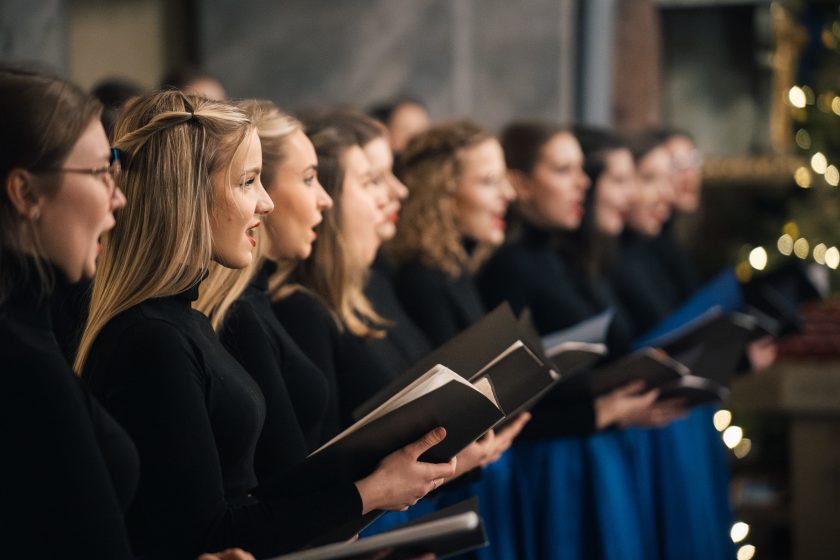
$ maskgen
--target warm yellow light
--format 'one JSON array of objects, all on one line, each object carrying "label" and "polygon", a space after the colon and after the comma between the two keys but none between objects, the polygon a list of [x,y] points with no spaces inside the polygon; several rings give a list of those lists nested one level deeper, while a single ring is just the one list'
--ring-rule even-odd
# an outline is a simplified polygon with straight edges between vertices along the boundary
[{"label": "warm yellow light", "polygon": [[801,87],[797,86],[793,86],[788,93],[788,98],[791,104],[792,105],[797,108],[804,108],[806,105],[806,96],[805,92]]},{"label": "warm yellow light", "polygon": [[799,231],[798,224],[794,221],[790,221],[785,223],[782,229],[782,233],[789,235],[794,238],[799,238]]},{"label": "warm yellow light", "polygon": [[792,254],[794,241],[790,235],[786,233],[779,237],[777,243],[777,247],[780,253],[784,255],[788,255]]},{"label": "warm yellow light", "polygon": [[713,417],[713,423],[715,427],[719,432],[723,432],[731,423],[732,419],[732,415],[730,411],[725,409],[721,409],[716,412]]},{"label": "warm yellow light", "polygon": [[826,264],[825,258],[828,248],[824,243],[820,243],[814,247],[813,252],[813,257],[816,262],[820,264]]},{"label": "warm yellow light", "polygon": [[756,548],[752,545],[748,544],[740,547],[737,552],[737,560],[752,560],[755,554]]},{"label": "warm yellow light", "polygon": [[736,277],[740,282],[745,283],[751,280],[753,274],[753,270],[749,263],[745,261],[741,261],[736,265],[735,269]]},{"label": "warm yellow light", "polygon": [[794,179],[797,185],[802,188],[810,188],[811,186],[812,180],[810,171],[806,167],[802,166],[797,169],[794,174]]},{"label": "warm yellow light", "polygon": [[748,455],[751,449],[751,440],[748,438],[743,438],[735,447],[733,450],[734,455],[739,459],[742,459]]},{"label": "warm yellow light", "polygon": [[750,266],[757,270],[764,270],[764,267],[767,266],[767,250],[763,247],[757,247],[750,252]]},{"label": "warm yellow light", "polygon": [[724,430],[722,438],[727,447],[731,449],[735,448],[739,444],[743,437],[743,430],[738,426],[733,425],[728,427]]},{"label": "warm yellow light", "polygon": [[740,521],[735,523],[734,523],[731,529],[730,534],[732,541],[736,543],[743,541],[748,535],[750,530],[750,526],[746,523]]},{"label": "warm yellow light", "polygon": [[840,183],[840,172],[837,167],[833,165],[829,165],[826,169],[825,174],[825,179],[828,184],[835,187]]},{"label": "warm yellow light", "polygon": [[831,106],[832,111],[836,114],[840,116],[840,96],[835,96],[832,101]]},{"label": "warm yellow light", "polygon": [[826,170],[828,163],[825,155],[820,152],[816,152],[812,157],[810,161],[811,167],[816,173],[820,174],[824,174]]},{"label": "warm yellow light", "polygon": [[[800,148],[804,150],[808,150],[811,146],[812,141],[810,135],[807,130],[803,129],[799,129],[795,136],[795,142]],[[840,108],[840,98],[834,98],[838,100],[838,108]]]},{"label": "warm yellow light", "polygon": [[810,86],[805,85],[801,88],[805,96],[805,100],[807,105],[813,105],[815,101],[815,94],[813,90]]},{"label": "warm yellow light", "polygon": [[840,264],[840,250],[833,246],[828,248],[824,257],[826,265],[832,269],[837,269]]},{"label": "warm yellow light", "polygon": [[808,256],[810,247],[806,238],[800,238],[795,241],[793,250],[795,255],[801,259],[806,259]]}]

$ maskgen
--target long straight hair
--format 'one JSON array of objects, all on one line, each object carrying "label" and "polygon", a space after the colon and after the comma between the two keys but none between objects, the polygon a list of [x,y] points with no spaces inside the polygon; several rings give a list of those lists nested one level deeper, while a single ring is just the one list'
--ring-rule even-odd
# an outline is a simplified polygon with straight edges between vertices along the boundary
[{"label": "long straight hair", "polygon": [[[224,267],[214,262],[210,264],[209,274],[203,283],[200,295],[193,307],[208,316],[214,329],[218,332],[222,327],[226,314],[235,301],[240,297],[267,258],[266,250],[267,244],[262,237],[266,233],[257,229],[254,233],[257,243],[250,266],[243,269],[235,270]],[[286,159],[286,142],[293,133],[302,129],[301,123],[292,117],[282,112],[271,101],[245,101],[235,104],[244,110],[255,127],[261,142],[263,164],[261,179],[270,195],[278,167]]]},{"label": "long straight hair", "polygon": [[347,151],[358,144],[354,135],[343,128],[327,127],[310,137],[317,153],[319,182],[333,200],[333,208],[324,214],[324,219],[319,228],[319,237],[308,259],[298,262],[291,271],[279,269],[272,279],[269,292],[274,299],[280,299],[298,290],[304,290],[320,299],[333,315],[339,328],[347,330],[358,337],[381,338],[385,336],[384,328],[390,323],[377,314],[364,293],[364,287],[367,277],[367,266],[353,258],[342,233],[341,210],[342,204],[341,200],[345,178],[344,157]]},{"label": "long straight hair", "polygon": [[127,203],[116,226],[104,239],[102,256],[94,283],[89,317],[82,336],[74,368],[81,373],[93,343],[105,325],[118,314],[146,300],[177,294],[195,285],[209,266],[212,256],[210,216],[214,204],[211,174],[229,164],[235,151],[253,127],[244,111],[232,105],[183,94],[177,91],[166,91],[149,95],[138,100],[119,118],[115,126],[115,146],[126,155],[118,181],[126,196]]}]

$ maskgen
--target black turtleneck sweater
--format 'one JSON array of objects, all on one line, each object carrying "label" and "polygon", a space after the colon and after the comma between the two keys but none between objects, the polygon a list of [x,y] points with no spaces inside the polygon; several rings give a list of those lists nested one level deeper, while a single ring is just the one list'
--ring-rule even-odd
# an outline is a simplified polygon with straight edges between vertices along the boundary
[{"label": "black turtleneck sweater", "polygon": [[366,340],[342,328],[322,300],[308,290],[300,289],[272,304],[273,312],[297,344],[309,358],[326,375],[332,389],[331,409],[327,416],[332,415],[327,427],[334,426],[334,432],[325,434],[328,439],[354,422],[352,412],[394,379],[401,371],[391,372],[366,348]]},{"label": "black turtleneck sweater", "polygon": [[[54,335],[50,298],[42,296],[32,260],[17,265],[19,282],[0,306],[0,376],[3,380],[3,389],[0,393],[0,438],[4,452],[0,467],[0,500],[3,506],[0,520],[3,556],[26,558],[129,558],[131,554],[123,514],[135,490],[138,474],[137,454],[129,437],[89,394],[67,364]],[[62,274],[53,269],[59,287],[65,284]]]},{"label": "black turtleneck sweater", "polygon": [[437,347],[478,321],[486,312],[475,285],[473,277],[469,273],[454,278],[442,270],[428,265],[418,260],[403,264],[395,274],[394,285],[402,306],[415,323],[425,334],[430,342]]},{"label": "black turtleneck sweater", "polygon": [[[275,448],[279,442],[284,442],[286,461],[298,462],[321,445],[330,429],[325,428],[330,405],[330,386],[325,376],[298,346],[275,316],[267,292],[269,278],[277,268],[275,263],[267,260],[240,297],[230,308],[220,333],[223,344],[257,382],[265,395],[267,410],[266,423],[257,448],[256,470],[261,483],[264,479],[260,469],[262,452],[275,453],[262,448]],[[274,443],[262,446],[264,439]]]},{"label": "black turtleneck sweater", "polygon": [[[198,285],[183,293],[145,301],[113,317],[94,340],[83,374],[107,410],[123,425],[135,441],[140,455],[141,475],[137,493],[128,515],[128,527],[137,553],[190,559],[203,551],[239,546],[260,557],[275,555],[304,546],[321,534],[324,527],[338,524],[361,513],[361,501],[354,486],[347,496],[335,496],[331,487],[323,497],[297,496],[259,500],[249,493],[258,485],[254,470],[254,454],[265,416],[265,402],[259,387],[221,345],[206,317],[190,307],[198,292]],[[332,505],[316,511],[310,504],[329,504],[332,497]],[[296,491],[293,484],[288,484],[290,494]]]},{"label": "black turtleneck sweater", "polygon": [[383,338],[372,338],[367,340],[367,347],[390,372],[399,373],[406,371],[434,349],[423,332],[414,322],[402,306],[394,288],[392,276],[393,272],[380,255],[374,263],[369,275],[365,293],[377,313],[390,322]]},{"label": "black turtleneck sweater", "polygon": [[631,325],[631,334],[634,339],[643,335],[679,305],[689,290],[687,287],[681,286],[669,270],[665,260],[658,253],[658,242],[654,239],[646,238],[629,230],[622,235],[619,250],[619,257],[611,272],[611,284],[621,303],[627,310]]},{"label": "black turtleneck sweater", "polygon": [[570,239],[564,238],[563,234],[545,231],[523,223],[520,233],[515,239],[496,251],[479,273],[477,283],[484,301],[490,308],[507,300],[517,315],[526,308],[530,309],[536,327],[541,336],[565,329],[590,318],[612,307],[615,313],[606,342],[612,354],[621,355],[627,351],[631,343],[631,326],[625,310],[612,290],[607,278],[587,273],[583,257]]}]

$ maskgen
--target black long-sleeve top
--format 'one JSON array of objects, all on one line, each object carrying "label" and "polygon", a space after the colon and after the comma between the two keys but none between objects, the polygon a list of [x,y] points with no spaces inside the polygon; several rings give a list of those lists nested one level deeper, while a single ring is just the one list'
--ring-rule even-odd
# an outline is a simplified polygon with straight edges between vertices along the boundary
[{"label": "black long-sleeve top", "polygon": [[613,289],[627,312],[631,325],[631,334],[634,339],[643,335],[660,321],[683,300],[685,289],[678,284],[667,268],[663,259],[658,255],[655,240],[643,237],[633,232],[629,231],[622,235],[617,259],[610,274],[610,281]]},{"label": "black long-sleeve top", "polygon": [[137,445],[142,468],[137,494],[128,514],[128,528],[137,553],[166,557],[191,558],[203,551],[239,546],[259,557],[275,555],[304,546],[321,534],[323,526],[334,526],[361,513],[362,504],[356,488],[325,484],[321,495],[294,495],[294,484],[289,485],[290,496],[259,500],[250,494],[258,484],[254,471],[255,449],[265,417],[265,402],[258,386],[221,344],[206,317],[190,307],[198,292],[198,284],[184,293],[145,301],[113,317],[97,336],[84,367],[84,376],[107,410],[124,426]]},{"label": "black long-sleeve top", "polygon": [[678,289],[681,301],[687,299],[700,287],[700,277],[695,265],[686,249],[678,243],[674,236],[673,222],[669,222],[652,242],[653,250],[662,263],[665,270],[672,282]]},{"label": "black long-sleeve top", "polygon": [[404,309],[435,346],[440,345],[470,326],[482,317],[486,312],[476,287],[472,276],[467,274],[456,277],[452,277],[442,270],[418,261],[407,262],[397,270],[394,279],[394,286]]},{"label": "black long-sleeve top", "polygon": [[[495,252],[481,270],[476,281],[484,302],[491,308],[507,300],[516,314],[530,308],[537,329],[542,336],[573,325],[597,314],[607,306],[596,295],[584,272],[573,259],[567,258],[558,250],[556,234],[522,224],[521,234]],[[521,438],[526,439],[586,435],[596,432],[594,401],[578,399],[555,390],[541,400],[532,411],[532,419],[525,427]],[[612,332],[621,333],[620,329],[613,328]]]},{"label": "black long-sleeve top", "polygon": [[632,341],[631,324],[623,307],[606,279],[587,272],[582,256],[575,253],[574,247],[568,247],[561,234],[541,230],[523,223],[519,237],[495,252],[479,273],[476,283],[487,307],[494,307],[504,301],[508,302],[517,315],[528,307],[539,334],[546,335],[570,327],[610,308],[615,312],[606,342],[612,355],[620,355],[627,351]]},{"label": "black long-sleeve top", "polygon": [[392,280],[392,272],[380,256],[370,271],[365,293],[377,313],[390,322],[383,338],[372,338],[367,340],[367,347],[385,367],[389,372],[404,372],[434,349],[423,332],[409,316],[398,299]]},{"label": "black long-sleeve top", "polygon": [[352,411],[392,381],[401,371],[388,371],[367,348],[365,339],[341,328],[325,304],[316,295],[304,289],[296,291],[272,304],[273,311],[295,342],[327,377],[333,390],[332,409],[330,413],[336,420],[336,432],[351,425],[354,421]]},{"label": "black long-sleeve top", "polygon": [[[32,273],[32,261],[23,261],[20,272],[28,269],[29,281],[20,283],[0,306],[0,376],[3,386],[0,396],[0,440],[3,451],[0,463],[0,532],[4,556],[26,558],[130,558],[131,554],[123,513],[134,494],[138,476],[138,461],[135,448],[127,434],[98,404],[74,374],[62,354],[53,332],[50,300],[40,296],[41,287]],[[57,284],[65,283],[63,275],[55,270]]]},{"label": "black long-sleeve top", "polygon": [[[220,333],[220,338],[227,349],[245,368],[261,388],[266,400],[267,412],[266,421],[260,441],[266,440],[276,442],[268,446],[257,445],[256,471],[261,482],[261,452],[276,453],[262,447],[276,448],[279,441],[286,441],[285,461],[296,462],[319,447],[336,428],[325,428],[332,398],[329,384],[325,375],[303,352],[276,317],[267,294],[269,278],[277,268],[275,263],[267,260],[240,297],[230,308]],[[268,464],[276,464],[276,460],[270,460]]]}]

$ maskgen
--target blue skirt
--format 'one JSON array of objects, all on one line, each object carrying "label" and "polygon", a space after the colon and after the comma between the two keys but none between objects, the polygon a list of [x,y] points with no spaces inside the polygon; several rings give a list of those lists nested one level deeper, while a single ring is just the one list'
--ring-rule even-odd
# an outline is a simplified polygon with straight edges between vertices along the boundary
[{"label": "blue skirt", "polygon": [[416,504],[405,511],[397,511],[387,512],[363,530],[360,534],[360,538],[368,537],[383,533],[399,527],[409,522],[433,512],[438,509],[435,498],[424,498]]},{"label": "blue skirt", "polygon": [[717,404],[695,408],[688,417],[651,433],[651,447],[656,486],[655,493],[661,556],[664,560],[729,560],[735,556],[734,546],[729,536],[732,518],[728,495],[729,477],[726,452],[720,435],[713,426],[712,418],[717,408]]},{"label": "blue skirt", "polygon": [[650,492],[650,478],[646,473],[648,461],[641,460],[649,456],[649,438],[647,433],[639,430],[629,431],[610,430],[585,438],[586,465],[589,482],[589,493],[583,498],[591,503],[595,511],[594,523],[597,529],[598,557],[607,560],[648,560],[657,558],[656,519]]},{"label": "blue skirt", "polygon": [[521,558],[519,552],[521,545],[521,527],[513,478],[513,458],[512,451],[508,451],[498,460],[483,469],[481,480],[444,494],[441,498],[441,506],[451,505],[473,496],[478,496],[480,511],[489,546],[458,557],[466,559],[501,560]]},{"label": "blue skirt", "polygon": [[595,558],[599,549],[595,527],[593,503],[586,499],[590,482],[584,463],[584,442],[582,438],[560,438],[553,440],[525,441],[515,443],[513,450],[514,480],[521,533],[519,554],[511,557],[526,560],[575,560]]}]

